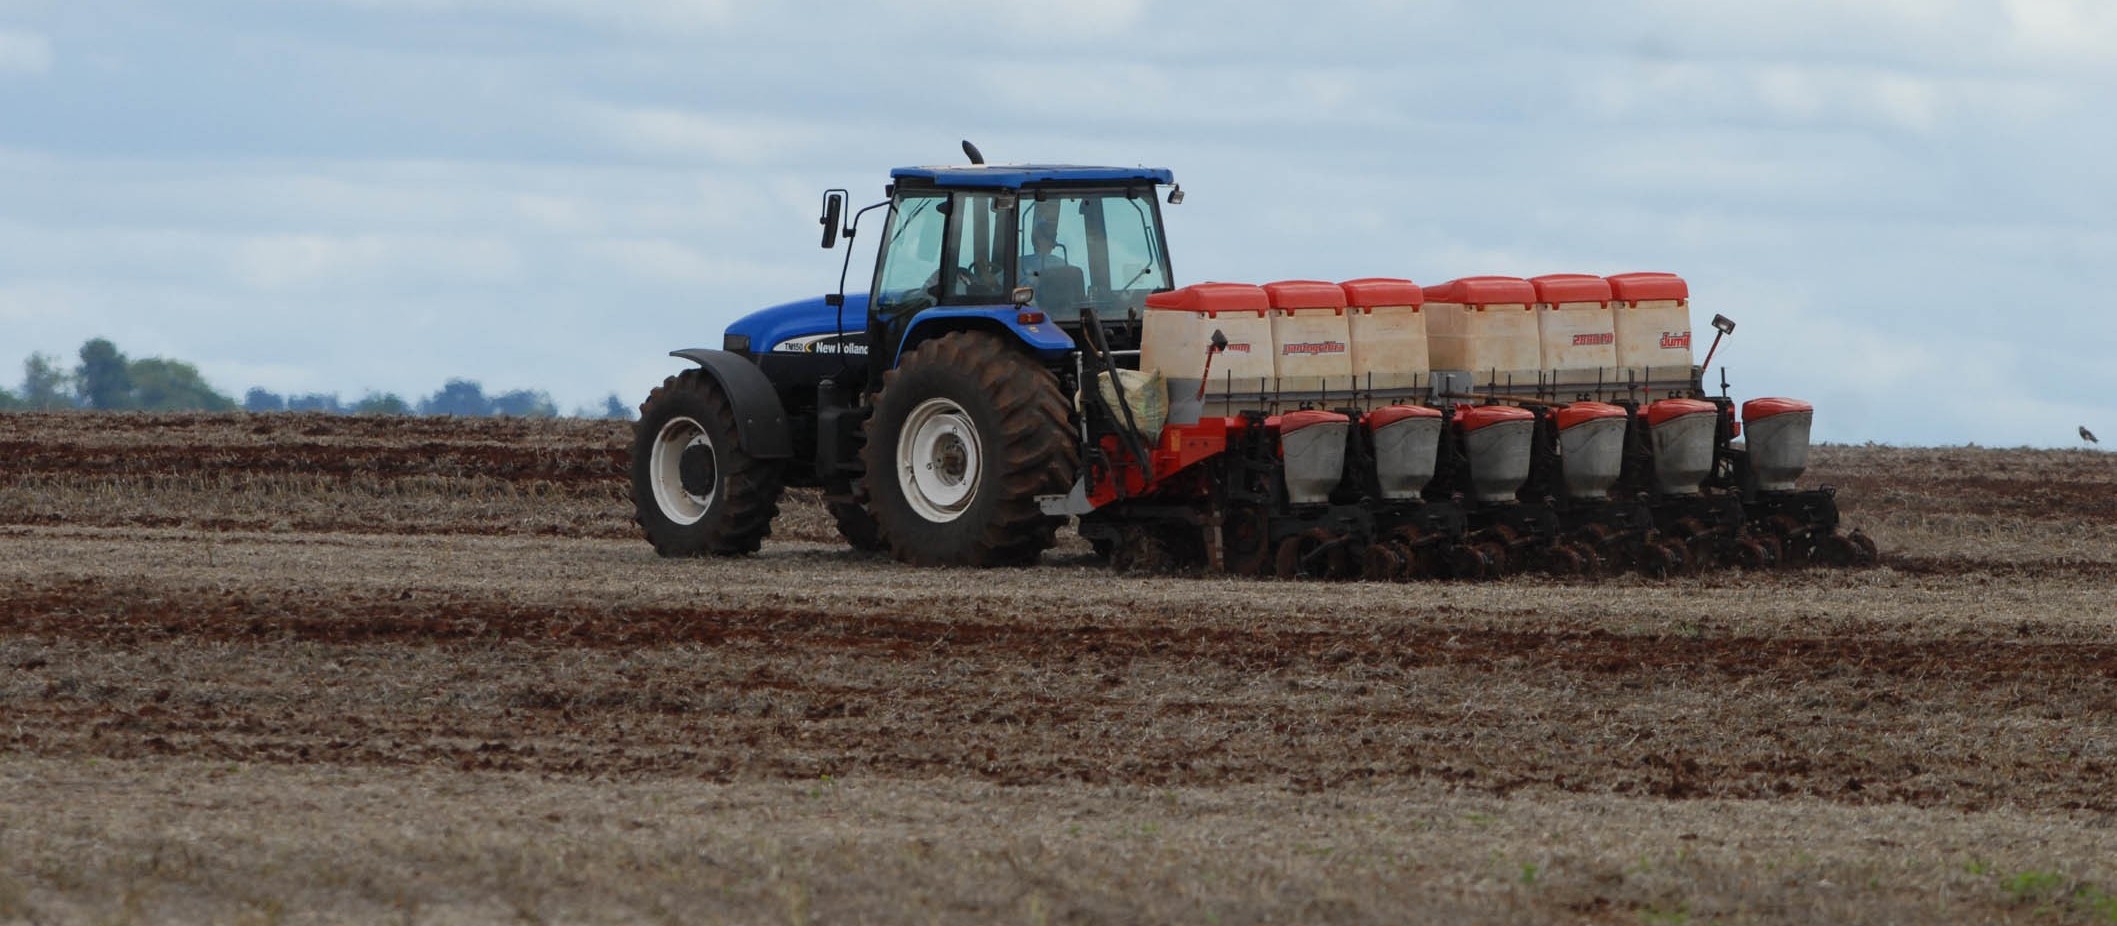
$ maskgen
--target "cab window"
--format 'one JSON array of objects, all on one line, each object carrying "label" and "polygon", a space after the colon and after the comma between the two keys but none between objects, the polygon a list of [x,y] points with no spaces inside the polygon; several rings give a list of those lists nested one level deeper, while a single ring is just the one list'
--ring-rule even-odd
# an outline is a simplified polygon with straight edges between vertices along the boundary
[{"label": "cab window", "polygon": [[1119,303],[1133,310],[1143,309],[1146,294],[1171,288],[1166,257],[1161,250],[1161,237],[1156,220],[1156,212],[1151,198],[1110,197],[1105,202],[1105,224],[1112,278],[1110,288]]},{"label": "cab window", "polygon": [[884,237],[880,246],[881,258],[877,269],[872,300],[876,313],[887,314],[919,310],[936,304],[937,291],[933,288],[940,274],[944,236],[947,220],[947,197],[943,195],[904,196],[892,208]]},{"label": "cab window", "polygon": [[944,303],[977,305],[1006,303],[1008,299],[1005,258],[1012,246],[1013,237],[1012,198],[986,193],[962,193],[955,196],[953,213],[957,218],[951,255],[948,260],[951,271],[944,283]]},{"label": "cab window", "polygon": [[1171,288],[1154,199],[1133,196],[1121,190],[1050,195],[1034,200],[1025,196],[1019,204],[1017,285],[1032,287],[1036,294],[1031,304],[1058,320],[1078,320],[1082,306],[1090,306],[1106,321],[1142,312],[1146,294]]}]

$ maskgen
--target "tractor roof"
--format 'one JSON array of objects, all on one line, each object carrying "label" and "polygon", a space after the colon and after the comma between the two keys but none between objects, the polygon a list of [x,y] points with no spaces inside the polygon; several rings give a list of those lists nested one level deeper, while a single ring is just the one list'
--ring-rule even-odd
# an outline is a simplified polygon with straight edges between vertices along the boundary
[{"label": "tractor roof", "polygon": [[1147,182],[1157,184],[1173,184],[1173,173],[1167,169],[1138,167],[1128,168],[1063,165],[975,165],[958,166],[901,167],[891,170],[892,181],[923,181],[937,187],[1020,189],[1026,186],[1044,184]]}]

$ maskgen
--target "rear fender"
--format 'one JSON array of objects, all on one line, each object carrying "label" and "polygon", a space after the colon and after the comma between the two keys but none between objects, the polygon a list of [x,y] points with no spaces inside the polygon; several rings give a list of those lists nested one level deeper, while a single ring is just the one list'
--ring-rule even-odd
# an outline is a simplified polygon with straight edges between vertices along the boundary
[{"label": "rear fender", "polygon": [[1056,361],[1075,349],[1073,338],[1058,325],[1048,320],[1024,325],[1020,320],[1023,309],[1009,306],[956,307],[929,309],[919,314],[908,329],[889,365],[893,369],[905,354],[923,342],[958,330],[987,330],[1004,333],[1046,362]]},{"label": "rear fender", "polygon": [[787,459],[793,456],[790,424],[783,405],[771,382],[757,366],[739,355],[720,350],[695,348],[675,351],[669,355],[697,362],[719,385],[735,411],[737,422],[737,442],[744,452],[756,459]]}]

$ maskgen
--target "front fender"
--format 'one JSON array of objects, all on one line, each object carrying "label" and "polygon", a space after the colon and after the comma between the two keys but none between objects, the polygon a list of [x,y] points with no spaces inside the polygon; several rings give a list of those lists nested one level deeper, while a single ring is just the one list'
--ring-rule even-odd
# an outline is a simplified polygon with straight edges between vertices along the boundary
[{"label": "front fender", "polygon": [[1060,326],[1048,320],[1032,325],[1024,325],[1018,320],[1022,310],[1012,305],[999,306],[953,307],[929,309],[920,313],[913,321],[889,362],[890,367],[895,367],[906,350],[942,332],[969,327],[1000,327],[1010,332],[1026,347],[1044,360],[1056,359],[1075,349],[1074,340]]},{"label": "front fender", "polygon": [[793,456],[791,430],[785,410],[773,385],[757,366],[741,356],[722,350],[695,348],[673,351],[669,355],[696,362],[712,376],[727,397],[735,413],[738,445],[746,453],[756,459],[787,459]]}]

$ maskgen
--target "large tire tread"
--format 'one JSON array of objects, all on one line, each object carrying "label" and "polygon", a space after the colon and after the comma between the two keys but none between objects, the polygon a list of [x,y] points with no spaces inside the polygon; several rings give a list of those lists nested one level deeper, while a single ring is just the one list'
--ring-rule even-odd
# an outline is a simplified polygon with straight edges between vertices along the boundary
[{"label": "large tire tread", "polygon": [[[891,390],[918,370],[968,371],[982,395],[990,397],[997,419],[997,450],[985,477],[997,481],[999,492],[970,549],[959,554],[935,549],[931,543],[937,527],[898,504],[876,503],[872,509],[885,544],[897,560],[916,565],[1016,566],[1034,564],[1056,541],[1056,532],[1066,519],[1043,514],[1035,497],[1069,491],[1079,466],[1079,449],[1074,439],[1069,411],[1056,376],[994,334],[976,331],[953,332],[917,346],[896,369],[887,372],[878,406],[891,404]],[[863,452],[871,499],[886,492],[896,495],[896,437],[880,433],[889,427],[879,410],[867,423],[867,444]]]},{"label": "large tire tread", "polygon": [[[770,532],[784,486],[782,469],[776,462],[754,459],[738,447],[735,437],[739,431],[735,411],[720,387],[703,369],[691,369],[665,379],[641,404],[635,430],[630,491],[634,505],[634,520],[662,557],[739,556],[757,552]],[[678,525],[661,516],[644,476],[654,441],[668,417],[688,414],[713,431],[721,483],[714,507],[695,525]]]}]

